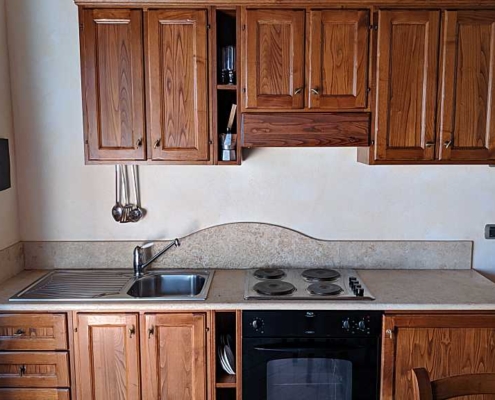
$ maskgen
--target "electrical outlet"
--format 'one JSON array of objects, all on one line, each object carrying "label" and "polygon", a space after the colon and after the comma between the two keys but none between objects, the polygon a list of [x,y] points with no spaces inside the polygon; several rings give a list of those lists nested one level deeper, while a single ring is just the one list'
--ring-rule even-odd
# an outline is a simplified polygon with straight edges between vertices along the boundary
[{"label": "electrical outlet", "polygon": [[495,239],[495,224],[487,224],[485,227],[485,238],[488,239]]},{"label": "electrical outlet", "polygon": [[11,186],[10,166],[9,145],[8,139],[0,139],[0,191],[6,190],[10,188]]}]

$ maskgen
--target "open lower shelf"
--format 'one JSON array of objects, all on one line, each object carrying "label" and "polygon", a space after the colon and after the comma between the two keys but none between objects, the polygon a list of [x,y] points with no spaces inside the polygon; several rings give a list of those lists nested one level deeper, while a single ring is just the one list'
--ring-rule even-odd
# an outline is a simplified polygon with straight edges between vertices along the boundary
[{"label": "open lower shelf", "polygon": [[213,346],[215,357],[212,364],[214,380],[214,400],[241,400],[241,377],[239,374],[231,375],[225,372],[222,367],[218,354],[218,347],[220,344],[222,335],[229,335],[232,339],[231,344],[231,348],[235,356],[235,365],[233,368],[236,372],[240,371],[241,365],[241,347],[240,324],[241,316],[240,312],[232,311],[215,311],[213,314],[213,325],[214,329],[213,342]]},{"label": "open lower shelf", "polygon": [[237,89],[237,85],[219,84],[217,86],[218,91],[219,90],[225,90],[236,91]]},{"label": "open lower shelf", "polygon": [[220,375],[217,380],[216,387],[219,388],[236,388],[236,377],[237,376],[233,375],[223,374],[225,375]]}]

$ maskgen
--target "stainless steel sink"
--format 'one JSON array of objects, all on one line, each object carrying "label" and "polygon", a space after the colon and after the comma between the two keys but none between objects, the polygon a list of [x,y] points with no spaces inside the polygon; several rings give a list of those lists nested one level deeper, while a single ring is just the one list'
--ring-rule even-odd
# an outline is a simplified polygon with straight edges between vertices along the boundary
[{"label": "stainless steel sink", "polygon": [[142,298],[193,297],[200,296],[208,279],[207,275],[195,273],[165,272],[154,272],[137,279],[132,285],[127,294],[135,298]]},{"label": "stainless steel sink", "polygon": [[151,270],[140,277],[136,277],[128,270],[56,270],[47,274],[12,297],[9,301],[34,301],[38,302],[55,301],[77,301],[81,302],[96,301],[153,301],[166,300],[170,301],[197,300],[206,300],[213,277],[215,271],[199,270]]}]

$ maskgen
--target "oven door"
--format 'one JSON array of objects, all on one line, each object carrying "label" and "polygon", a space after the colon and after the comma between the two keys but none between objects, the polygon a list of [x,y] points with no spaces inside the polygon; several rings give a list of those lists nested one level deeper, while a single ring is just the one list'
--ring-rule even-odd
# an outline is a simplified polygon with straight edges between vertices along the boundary
[{"label": "oven door", "polygon": [[379,340],[375,338],[336,338],[314,339],[260,338],[243,338],[243,400],[378,400],[379,369]]}]

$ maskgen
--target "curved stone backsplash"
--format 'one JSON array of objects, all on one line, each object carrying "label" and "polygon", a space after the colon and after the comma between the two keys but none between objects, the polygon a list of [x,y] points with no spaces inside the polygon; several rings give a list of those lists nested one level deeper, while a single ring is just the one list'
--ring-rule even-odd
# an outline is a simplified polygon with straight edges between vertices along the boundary
[{"label": "curved stone backsplash", "polygon": [[[212,227],[196,232],[181,239],[181,247],[171,250],[154,263],[154,268],[200,268],[241,269],[278,266],[303,268],[310,267],[324,267],[370,269],[471,269],[473,243],[469,241],[329,241],[316,239],[287,228],[263,223],[232,223]],[[26,269],[79,268],[132,268],[132,249],[143,242],[24,242]],[[169,241],[156,242],[155,251],[166,245]]]}]

